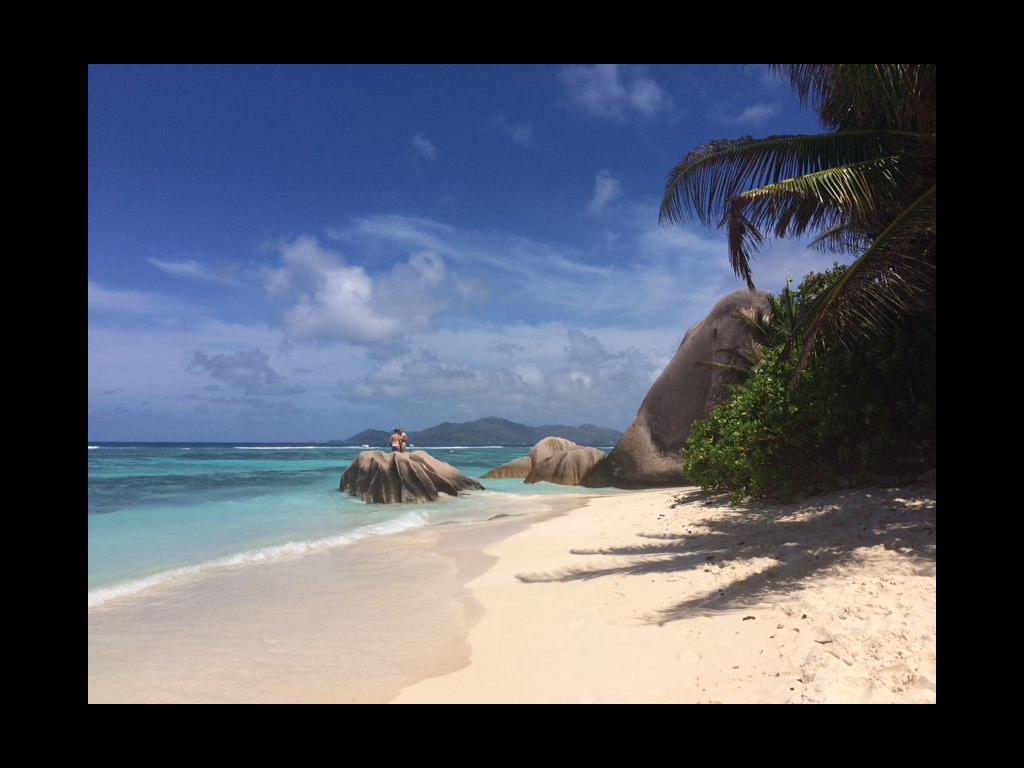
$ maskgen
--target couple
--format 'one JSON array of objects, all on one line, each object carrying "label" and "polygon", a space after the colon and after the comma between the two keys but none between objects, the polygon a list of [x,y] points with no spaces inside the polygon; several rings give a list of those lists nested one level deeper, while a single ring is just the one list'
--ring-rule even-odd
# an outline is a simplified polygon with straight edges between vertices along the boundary
[{"label": "couple", "polygon": [[396,428],[390,436],[390,443],[392,452],[405,452],[405,449],[409,442],[409,436],[400,428]]}]

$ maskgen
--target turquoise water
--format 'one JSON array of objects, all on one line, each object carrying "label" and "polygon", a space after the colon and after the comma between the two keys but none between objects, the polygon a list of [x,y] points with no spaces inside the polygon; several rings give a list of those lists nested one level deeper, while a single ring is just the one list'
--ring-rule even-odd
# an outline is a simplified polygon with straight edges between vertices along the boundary
[{"label": "turquoise water", "polygon": [[[485,480],[485,490],[424,505],[368,505],[337,490],[341,475],[362,448],[309,445],[189,444],[125,444],[93,443],[89,445],[89,606],[206,570],[301,555],[311,551],[340,547],[359,539],[449,521],[481,520],[496,515],[541,510],[545,496],[593,494],[593,490],[542,483],[527,485],[520,480]],[[433,456],[478,479],[489,470],[527,454],[528,448],[425,447]]]}]

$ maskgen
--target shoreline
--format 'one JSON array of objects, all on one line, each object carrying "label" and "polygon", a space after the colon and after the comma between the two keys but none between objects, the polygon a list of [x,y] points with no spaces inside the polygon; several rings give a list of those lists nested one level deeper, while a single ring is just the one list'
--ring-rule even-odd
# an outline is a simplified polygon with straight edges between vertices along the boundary
[{"label": "shoreline", "polygon": [[386,703],[406,686],[422,679],[453,671],[468,663],[467,633],[481,611],[463,585],[487,569],[494,560],[483,552],[495,540],[580,506],[589,495],[545,496],[543,511],[496,515],[490,520],[441,522],[387,535],[366,537],[340,548],[309,552],[294,558],[222,568],[167,583],[89,608],[89,702],[287,702]]},{"label": "shoreline", "polygon": [[935,702],[935,486],[841,491],[784,506],[736,506],[691,487],[547,498],[545,512],[496,516],[486,521],[434,524],[288,560],[229,569],[89,610],[89,701],[437,703],[536,702]]}]

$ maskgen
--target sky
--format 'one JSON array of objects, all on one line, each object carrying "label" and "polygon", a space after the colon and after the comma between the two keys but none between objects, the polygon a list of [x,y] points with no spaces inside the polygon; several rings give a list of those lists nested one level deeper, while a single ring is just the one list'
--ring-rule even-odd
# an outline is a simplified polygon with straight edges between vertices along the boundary
[{"label": "sky", "polygon": [[[367,428],[417,430],[443,422],[497,416],[532,425],[589,423],[625,430],[689,327],[703,318],[720,298],[745,286],[731,271],[723,232],[696,224],[658,225],[666,175],[690,150],[713,139],[821,132],[815,115],[764,65],[749,65],[389,66],[91,66],[88,85],[88,367],[90,441],[322,441],[345,438]],[[772,241],[752,262],[755,284],[772,292],[835,260],[798,240]]]}]

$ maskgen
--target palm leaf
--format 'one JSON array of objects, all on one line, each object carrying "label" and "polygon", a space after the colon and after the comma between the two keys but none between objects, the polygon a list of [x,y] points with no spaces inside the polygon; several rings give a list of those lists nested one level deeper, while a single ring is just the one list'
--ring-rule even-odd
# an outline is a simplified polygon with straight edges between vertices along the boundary
[{"label": "palm leaf", "polygon": [[818,250],[835,253],[852,253],[857,252],[862,253],[871,245],[871,238],[848,223],[844,223],[829,229],[808,243],[808,247]]},{"label": "palm leaf", "polygon": [[782,181],[743,193],[734,200],[742,204],[745,215],[757,226],[777,220],[776,237],[785,237],[788,230],[795,234],[801,234],[810,223],[809,218],[796,216],[801,201],[812,200],[821,206],[851,214],[863,215],[869,212],[888,210],[900,197],[900,193],[911,176],[907,171],[908,161],[901,155],[891,155],[856,163],[840,166]]},{"label": "palm leaf", "polygon": [[888,222],[890,210],[902,208],[900,199],[912,185],[913,171],[917,164],[902,154],[882,157],[812,173],[745,192],[732,199],[723,221],[729,235],[730,256],[735,272],[749,278],[751,256],[764,244],[763,230],[771,227],[775,237],[782,238],[788,234],[800,235],[809,230],[834,230],[840,227],[855,229],[863,234],[880,231]]},{"label": "palm leaf", "polygon": [[858,131],[831,134],[774,136],[759,140],[749,137],[733,140],[717,140],[699,147],[688,154],[668,175],[659,218],[661,222],[681,222],[695,218],[707,226],[719,225],[730,199],[745,191],[834,167],[890,155],[904,137],[897,133],[882,131]]},{"label": "palm leaf", "polygon": [[935,134],[935,64],[777,64],[771,66],[773,71],[788,77],[804,104],[817,109],[823,126],[836,130],[851,130],[868,127],[877,128],[904,129],[925,134]]},{"label": "palm leaf", "polygon": [[879,236],[865,253],[851,264],[834,286],[814,299],[798,319],[797,326],[803,339],[803,348],[790,385],[794,386],[799,375],[806,367],[819,339],[823,336],[842,340],[852,332],[876,332],[913,306],[921,304],[934,288],[934,262],[936,189],[935,184],[902,212]]},{"label": "palm leaf", "polygon": [[[694,218],[707,225],[727,226],[731,263],[735,273],[753,287],[749,260],[764,241],[759,225],[774,216],[784,232],[794,221],[798,227],[816,226],[825,228],[840,224],[840,211],[814,201],[826,194],[829,200],[848,200],[859,185],[881,184],[886,175],[895,173],[898,164],[890,158],[906,144],[906,136],[898,132],[861,131],[810,136],[775,136],[760,140],[749,138],[714,141],[691,152],[669,174],[659,216],[661,222],[678,222]],[[787,200],[789,207],[779,213],[780,200]],[[833,176],[815,175],[828,170],[838,170]],[[815,177],[802,183],[797,178],[810,175]],[[745,208],[751,208],[754,218],[746,215]],[[736,202],[745,192],[753,195]],[[758,195],[751,188],[764,190]]]}]

